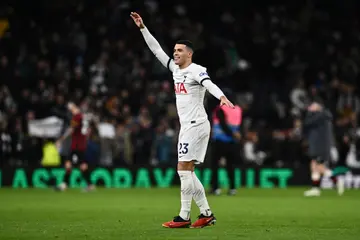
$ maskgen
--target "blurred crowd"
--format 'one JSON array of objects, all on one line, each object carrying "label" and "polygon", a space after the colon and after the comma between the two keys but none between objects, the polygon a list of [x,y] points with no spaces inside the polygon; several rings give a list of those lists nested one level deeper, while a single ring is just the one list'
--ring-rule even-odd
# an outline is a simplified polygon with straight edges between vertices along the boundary
[{"label": "blurred crowd", "polygon": [[[87,0],[23,1],[2,6],[0,16],[8,27],[0,34],[0,102],[1,164],[22,165],[38,165],[41,158],[41,149],[44,139],[31,137],[27,131],[27,122],[32,119],[39,119],[50,116],[58,116],[69,122],[69,118],[65,105],[69,99],[80,101],[82,110],[95,116],[93,127],[99,122],[108,122],[116,127],[115,139],[102,139],[96,134],[89,140],[89,152],[98,152],[93,161],[103,165],[173,165],[176,161],[176,145],[179,126],[175,105],[171,73],[155,60],[129,16],[130,11],[138,11],[144,19],[146,25],[162,45],[165,51],[171,55],[174,42],[179,38],[193,40],[196,49],[193,61],[207,67],[212,80],[222,88],[231,89],[244,112],[242,148],[239,163],[246,162],[258,164],[301,164],[304,160],[304,145],[301,139],[301,124],[306,105],[314,99],[321,99],[334,115],[335,132],[356,128],[360,104],[358,96],[360,53],[360,4],[357,0],[337,1],[315,0],[289,1],[284,4],[256,3],[249,1],[210,1],[205,4],[201,1],[175,0],[171,1],[155,0],[134,1],[126,0],[109,0],[105,1]],[[209,115],[217,103],[216,99],[206,96],[206,105]]]}]

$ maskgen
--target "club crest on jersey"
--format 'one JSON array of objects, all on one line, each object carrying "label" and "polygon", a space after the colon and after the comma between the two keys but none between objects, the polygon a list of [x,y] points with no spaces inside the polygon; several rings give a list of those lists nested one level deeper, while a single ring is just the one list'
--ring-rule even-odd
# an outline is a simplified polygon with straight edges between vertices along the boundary
[{"label": "club crest on jersey", "polygon": [[176,94],[187,94],[187,89],[186,91],[185,85],[182,81],[181,83],[175,83],[174,88]]},{"label": "club crest on jersey", "polygon": [[201,77],[204,76],[208,76],[208,73],[206,72],[202,72],[198,75]]}]

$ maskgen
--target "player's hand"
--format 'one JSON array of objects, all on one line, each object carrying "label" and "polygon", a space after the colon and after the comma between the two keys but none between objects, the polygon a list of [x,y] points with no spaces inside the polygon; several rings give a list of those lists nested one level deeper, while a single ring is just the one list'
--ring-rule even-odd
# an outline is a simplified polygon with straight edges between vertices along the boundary
[{"label": "player's hand", "polygon": [[227,106],[231,108],[234,108],[233,102],[232,104],[225,96],[222,96],[220,99],[220,106]]},{"label": "player's hand", "polygon": [[61,145],[61,140],[57,140],[55,143],[56,147],[59,149]]},{"label": "player's hand", "polygon": [[236,140],[239,141],[241,140],[241,134],[239,132],[235,132],[233,135]]},{"label": "player's hand", "polygon": [[146,27],[145,26],[141,17],[138,13],[134,12],[130,12],[132,13],[130,15],[133,20],[138,27],[142,29],[142,28]]}]

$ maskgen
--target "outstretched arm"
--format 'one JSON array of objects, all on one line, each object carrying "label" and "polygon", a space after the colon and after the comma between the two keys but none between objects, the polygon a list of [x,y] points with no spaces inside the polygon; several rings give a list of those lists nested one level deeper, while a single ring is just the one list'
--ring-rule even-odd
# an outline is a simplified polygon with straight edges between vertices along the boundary
[{"label": "outstretched arm", "polygon": [[56,145],[59,147],[65,139],[66,139],[74,132],[76,127],[78,127],[81,123],[81,119],[79,118],[75,118],[73,117],[71,121],[70,127],[68,127],[68,128],[62,136],[57,140]]},{"label": "outstretched arm", "polygon": [[56,144],[57,147],[61,147],[60,146],[65,139],[66,139],[73,133],[74,129],[71,127],[69,127],[61,137],[57,140],[55,144]]},{"label": "outstretched arm", "polygon": [[220,106],[224,105],[230,107],[230,108],[234,108],[234,106],[226,97],[219,87],[213,83],[209,78],[208,81],[204,81],[202,85],[215,97],[220,100]]},{"label": "outstretched arm", "polygon": [[199,68],[194,72],[195,76],[195,80],[200,84],[207,89],[207,91],[215,97],[220,100],[220,106],[224,105],[229,107],[234,108],[234,105],[228,100],[223,92],[217,85],[212,82],[207,72],[206,73],[206,68]]},{"label": "outstretched arm", "polygon": [[131,16],[135,23],[140,29],[145,41],[149,48],[160,62],[171,71],[173,71],[174,62],[173,61],[163,50],[159,43],[158,42],[152,35],[149,31],[144,24],[142,19],[138,13],[132,12],[130,16]]}]

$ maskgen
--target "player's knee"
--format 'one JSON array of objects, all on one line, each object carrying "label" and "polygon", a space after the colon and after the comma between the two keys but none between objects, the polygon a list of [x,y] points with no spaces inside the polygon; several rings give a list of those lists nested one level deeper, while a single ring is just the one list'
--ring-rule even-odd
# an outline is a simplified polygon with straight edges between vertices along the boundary
[{"label": "player's knee", "polygon": [[65,169],[71,169],[72,167],[72,165],[71,161],[66,161],[65,164]]},{"label": "player's knee", "polygon": [[178,162],[177,169],[177,170],[184,171],[194,171],[195,165],[195,161],[180,161],[182,162]]},{"label": "player's knee", "polygon": [[328,169],[327,168],[324,164],[318,164],[317,167],[318,172],[322,173],[320,174],[326,173],[324,172]]},{"label": "player's knee", "polygon": [[86,163],[82,163],[80,166],[80,170],[82,171],[86,171],[88,169],[88,165]]},{"label": "player's knee", "polygon": [[312,161],[311,159],[311,164],[310,165],[312,169],[313,169],[317,168],[318,164],[318,162],[317,161],[313,159]]}]

